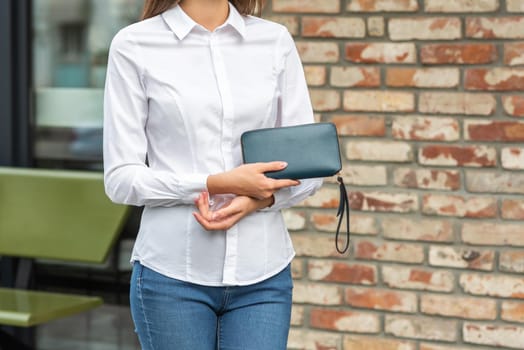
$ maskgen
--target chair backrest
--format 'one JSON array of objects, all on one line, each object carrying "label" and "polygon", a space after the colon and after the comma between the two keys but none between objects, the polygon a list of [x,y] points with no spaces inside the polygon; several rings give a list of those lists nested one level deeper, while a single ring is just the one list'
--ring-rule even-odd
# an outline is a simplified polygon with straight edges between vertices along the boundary
[{"label": "chair backrest", "polygon": [[102,174],[81,171],[27,169],[0,167],[0,255],[95,263],[104,262],[123,225],[129,210],[127,206],[113,204],[105,195]]}]

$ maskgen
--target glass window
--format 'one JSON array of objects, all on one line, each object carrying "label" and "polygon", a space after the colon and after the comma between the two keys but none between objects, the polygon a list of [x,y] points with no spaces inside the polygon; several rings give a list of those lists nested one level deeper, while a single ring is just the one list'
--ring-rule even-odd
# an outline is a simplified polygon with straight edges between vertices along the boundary
[{"label": "glass window", "polygon": [[84,169],[101,169],[102,157],[103,90],[105,79],[108,50],[112,38],[119,29],[138,20],[143,6],[143,0],[33,0],[33,77],[35,100],[34,110],[35,138],[34,151],[37,167],[79,168]]}]

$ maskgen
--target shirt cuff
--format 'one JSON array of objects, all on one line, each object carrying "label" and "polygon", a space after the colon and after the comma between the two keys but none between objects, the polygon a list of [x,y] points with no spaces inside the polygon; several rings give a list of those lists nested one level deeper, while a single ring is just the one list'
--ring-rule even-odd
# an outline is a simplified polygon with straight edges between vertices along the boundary
[{"label": "shirt cuff", "polygon": [[277,191],[273,194],[274,198],[274,201],[272,206],[261,209],[260,211],[278,211],[282,209],[285,205],[286,202],[289,198],[291,194],[291,189],[292,188],[288,187],[287,188],[283,188]]}]

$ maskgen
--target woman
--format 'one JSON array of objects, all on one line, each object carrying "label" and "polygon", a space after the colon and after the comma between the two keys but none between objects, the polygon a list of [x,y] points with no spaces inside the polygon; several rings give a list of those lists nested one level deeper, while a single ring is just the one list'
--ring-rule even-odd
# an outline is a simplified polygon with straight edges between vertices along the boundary
[{"label": "woman", "polygon": [[142,21],[122,29],[114,38],[110,50],[105,95],[104,150],[105,185],[108,196],[115,202],[145,207],[132,256],[133,268],[130,296],[132,315],[143,350],[285,349],[289,327],[292,289],[289,265],[294,253],[280,210],[302,201],[321,185],[321,180],[274,180],[264,176],[264,172],[282,170],[287,164],[277,162],[242,165],[240,135],[250,129],[293,125],[313,122],[313,115],[301,64],[291,36],[283,26],[251,16],[259,1],[247,0],[146,0]]}]

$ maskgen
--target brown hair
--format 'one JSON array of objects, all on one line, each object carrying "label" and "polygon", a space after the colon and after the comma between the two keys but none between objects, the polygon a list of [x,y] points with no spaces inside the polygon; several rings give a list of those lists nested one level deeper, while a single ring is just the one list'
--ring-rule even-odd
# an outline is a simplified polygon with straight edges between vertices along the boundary
[{"label": "brown hair", "polygon": [[[145,0],[144,8],[142,13],[141,20],[153,17],[165,11],[171,7],[175,4],[177,4],[182,0]],[[256,13],[254,12],[260,13],[265,0],[229,0],[241,14],[246,15],[251,15]]]}]

